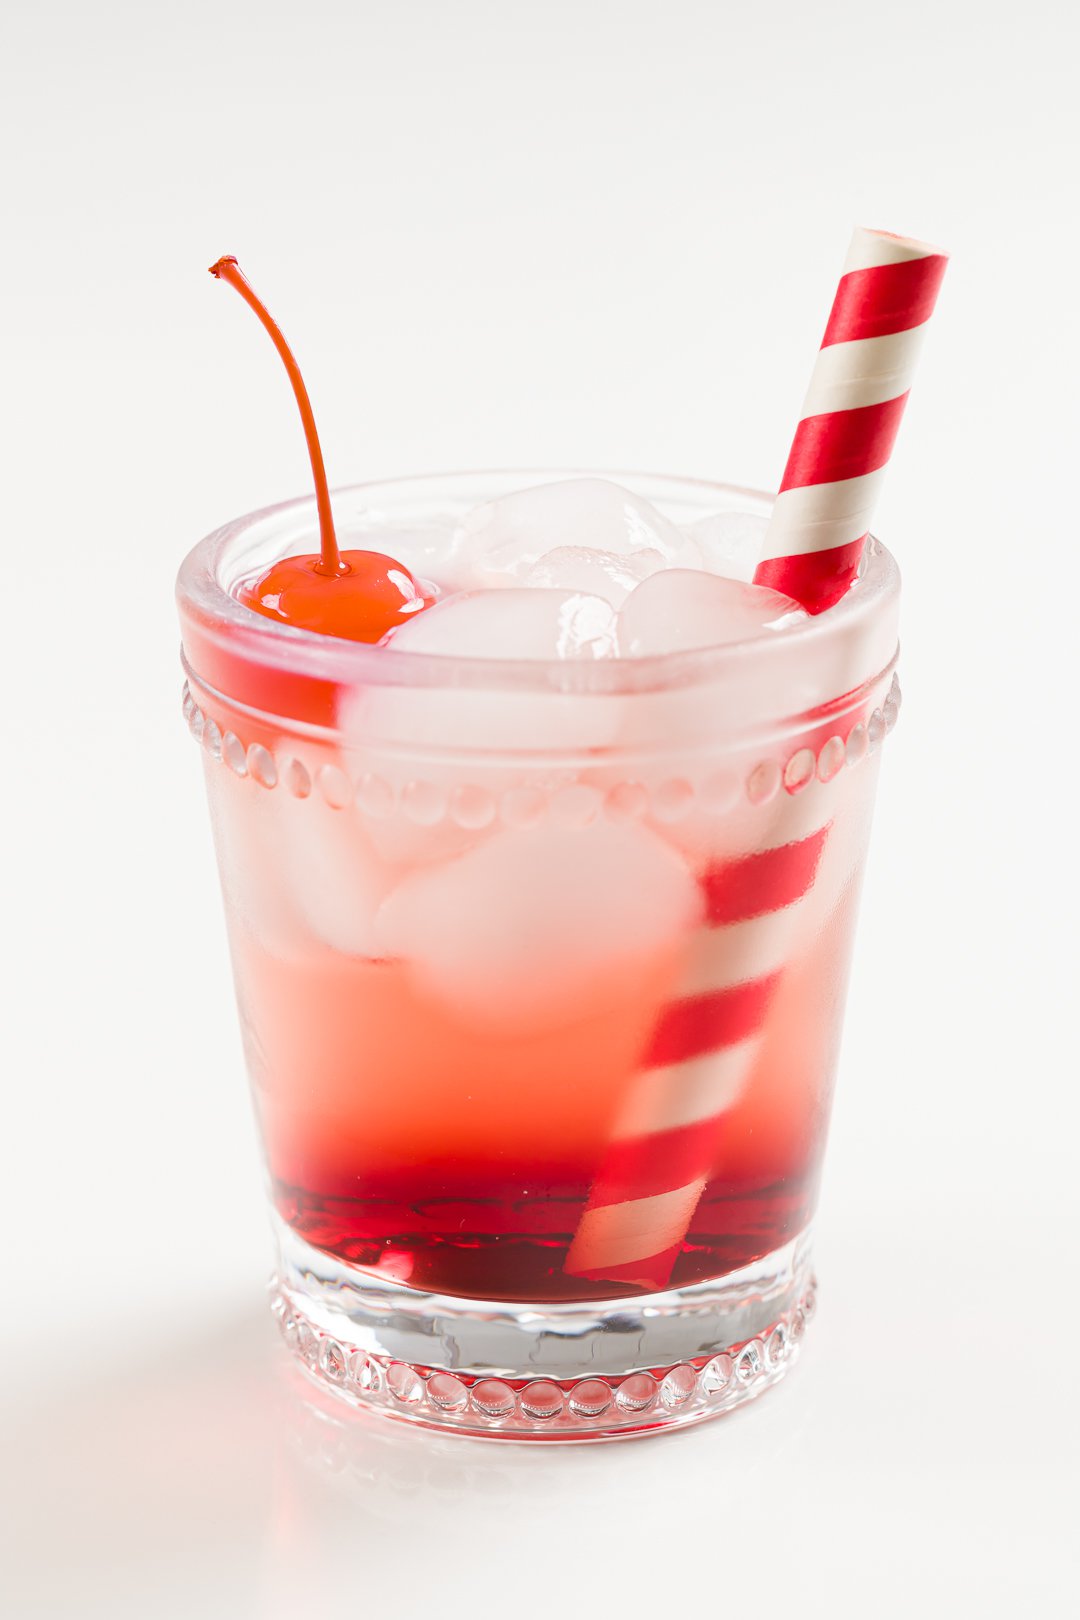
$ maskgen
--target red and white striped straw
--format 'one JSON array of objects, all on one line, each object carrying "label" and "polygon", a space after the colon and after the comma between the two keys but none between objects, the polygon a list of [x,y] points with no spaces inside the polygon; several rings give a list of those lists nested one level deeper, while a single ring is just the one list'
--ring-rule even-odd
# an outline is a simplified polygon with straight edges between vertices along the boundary
[{"label": "red and white striped straw", "polygon": [[906,401],[924,329],[932,314],[947,261],[946,255],[925,244],[889,233],[856,228],[837,291],[753,580],[793,597],[812,613],[821,613],[840,598],[854,580]]},{"label": "red and white striped straw", "polygon": [[849,874],[837,865],[852,857],[846,839],[832,839],[829,813],[810,794],[807,801],[787,799],[771,819],[765,846],[709,865],[701,879],[705,909],[703,923],[693,937],[673,997],[662,1011],[638,1075],[623,1103],[564,1267],[569,1275],[659,1290],[665,1287],[713,1168],[727,1114],[746,1087],[762,1042],[773,997],[807,919],[803,915],[813,892],[820,907],[834,904]]},{"label": "red and white striped straw", "polygon": [[[626,1096],[565,1263],[567,1274],[657,1290],[665,1287],[711,1173],[725,1117],[751,1078],[777,986],[812,917],[835,905],[851,876],[852,847],[813,792],[804,801],[788,800],[768,822],[758,848],[712,867],[703,876],[706,919],[691,941],[674,997],[662,1011],[637,1079]],[[783,592],[817,614],[839,600],[854,580],[908,392],[923,329],[933,310],[947,258],[924,244],[882,232],[855,230],[754,580]]]}]

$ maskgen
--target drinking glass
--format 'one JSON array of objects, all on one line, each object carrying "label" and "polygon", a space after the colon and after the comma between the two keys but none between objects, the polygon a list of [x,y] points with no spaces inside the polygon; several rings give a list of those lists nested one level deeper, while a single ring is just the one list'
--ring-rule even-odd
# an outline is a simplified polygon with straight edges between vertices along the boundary
[{"label": "drinking glass", "polygon": [[[776,1384],[795,1360],[814,1304],[811,1241],[857,902],[881,742],[896,720],[897,568],[880,543],[868,542],[858,586],[825,615],[752,640],[660,657],[553,661],[397,652],[318,635],[254,614],[235,600],[235,585],[283,556],[314,549],[315,503],[300,500],[230,522],[191,551],[179,576],[187,722],[203,753],[246,1058],[265,1158],[277,1257],[271,1304],[286,1342],[307,1373],[348,1403],[445,1430],[519,1439],[605,1439],[694,1422],[727,1411]],[[516,470],[353,486],[334,497],[342,544],[400,553],[418,575],[469,508],[562,473]],[[707,481],[618,476],[679,525],[722,512],[768,513],[769,497]]]}]

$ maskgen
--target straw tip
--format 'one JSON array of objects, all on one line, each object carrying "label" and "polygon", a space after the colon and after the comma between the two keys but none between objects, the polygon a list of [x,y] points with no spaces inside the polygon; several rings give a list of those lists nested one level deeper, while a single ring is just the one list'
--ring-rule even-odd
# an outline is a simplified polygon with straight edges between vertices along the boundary
[{"label": "straw tip", "polygon": [[227,267],[234,267],[238,266],[238,261],[236,257],[232,255],[225,255],[220,258],[209,267],[209,273],[216,278],[220,278]]},{"label": "straw tip", "polygon": [[928,242],[894,232],[860,225],[854,228],[850,255],[864,257],[868,252],[874,254],[874,262],[898,262],[926,257],[948,258],[948,254],[942,249]]}]

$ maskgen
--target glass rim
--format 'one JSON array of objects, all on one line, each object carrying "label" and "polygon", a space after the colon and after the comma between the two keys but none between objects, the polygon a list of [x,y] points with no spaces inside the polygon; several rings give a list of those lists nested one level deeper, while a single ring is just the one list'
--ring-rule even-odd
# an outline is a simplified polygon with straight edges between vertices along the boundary
[{"label": "glass rim", "polygon": [[[277,531],[291,549],[318,549],[318,523],[314,494],[271,504],[227,521],[198,542],[182,561],[175,586],[181,617],[193,615],[203,632],[220,632],[243,643],[245,657],[272,668],[344,686],[453,686],[601,694],[656,691],[721,679],[746,679],[751,669],[783,655],[811,657],[828,643],[852,643],[852,688],[879,674],[896,650],[879,645],[871,667],[865,667],[868,640],[876,644],[880,618],[895,614],[901,578],[894,557],[874,535],[868,535],[857,586],[826,611],[776,633],[657,655],[586,660],[511,659],[413,651],[351,641],[280,623],[241,604],[223,582],[227,557],[260,530]],[[364,501],[386,503],[445,491],[448,497],[488,481],[505,486],[505,493],[539,483],[578,477],[606,478],[632,488],[654,490],[656,501],[677,500],[680,491],[700,504],[705,495],[716,494],[715,511],[739,510],[766,516],[775,497],[746,486],[687,476],[589,468],[524,467],[479,469],[368,480],[335,487],[332,492],[339,535],[344,550],[353,538],[342,505]],[[463,514],[476,501],[462,501]]]}]

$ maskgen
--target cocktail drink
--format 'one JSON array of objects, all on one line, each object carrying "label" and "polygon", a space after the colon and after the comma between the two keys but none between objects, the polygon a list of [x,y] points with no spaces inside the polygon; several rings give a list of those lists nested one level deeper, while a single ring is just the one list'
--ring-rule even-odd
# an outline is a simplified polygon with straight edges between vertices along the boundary
[{"label": "cocktail drink", "polygon": [[[372,582],[379,609],[354,635],[347,606],[334,626],[314,623],[342,576],[312,550],[319,528],[314,502],[296,502],[232,523],[195,548],[179,576],[188,723],[203,747],[244,1044],[269,1177],[279,1256],[273,1308],[305,1368],[351,1401],[462,1432],[572,1439],[636,1432],[720,1413],[776,1381],[796,1353],[814,1297],[808,1244],[826,1135],[847,970],[881,742],[896,719],[897,570],[876,541],[860,547],[858,579],[821,613],[751,578],[767,546],[771,499],[711,483],[551,472],[468,475],[353,487],[333,497],[346,568]],[[296,563],[309,570],[296,611]]]}]

